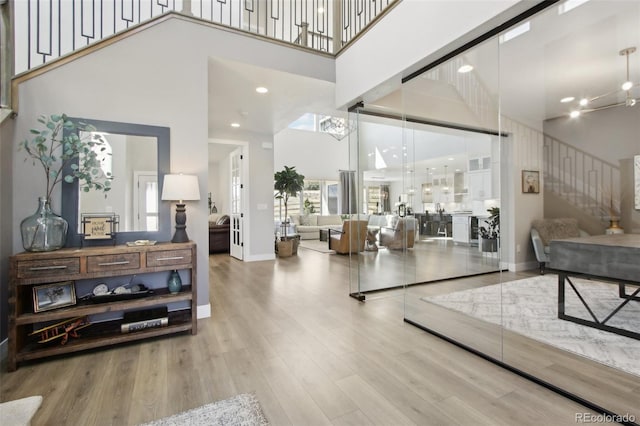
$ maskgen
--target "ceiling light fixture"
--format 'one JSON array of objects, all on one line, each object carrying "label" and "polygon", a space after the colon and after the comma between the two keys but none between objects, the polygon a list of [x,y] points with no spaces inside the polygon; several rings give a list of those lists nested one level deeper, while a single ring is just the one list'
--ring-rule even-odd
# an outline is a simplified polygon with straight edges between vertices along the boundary
[{"label": "ceiling light fixture", "polygon": [[560,100],[561,103],[567,103],[571,102],[576,98],[572,96],[568,96],[570,97],[565,97]]},{"label": "ceiling light fixture", "polygon": [[467,64],[460,66],[457,71],[460,73],[467,73],[473,70],[475,68],[471,65]]},{"label": "ceiling light fixture", "polygon": [[268,93],[268,89],[265,87],[260,86],[255,89],[257,93],[263,94]]},{"label": "ceiling light fixture", "polygon": [[240,124],[235,122],[230,124],[231,126],[231,127],[235,128],[239,128],[240,126]]},{"label": "ceiling light fixture", "polygon": [[[634,97],[631,91],[640,87],[640,83],[635,83],[631,80],[630,73],[630,68],[629,55],[636,51],[636,47],[632,46],[619,51],[619,56],[625,56],[626,62],[626,78],[620,89],[589,98],[586,97],[579,100],[580,110],[573,110],[569,113],[570,117],[574,118],[578,117],[581,113],[586,113],[614,107],[623,106],[634,107],[640,100],[640,98]],[[625,96],[624,101],[618,101],[617,99],[612,103],[586,109],[586,105],[593,105],[594,101],[608,98],[612,96],[618,96],[622,90]]]}]

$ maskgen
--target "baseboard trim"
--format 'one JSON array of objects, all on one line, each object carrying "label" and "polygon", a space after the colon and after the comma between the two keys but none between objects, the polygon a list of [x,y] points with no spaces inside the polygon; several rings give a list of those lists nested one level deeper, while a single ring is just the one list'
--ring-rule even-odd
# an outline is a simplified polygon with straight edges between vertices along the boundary
[{"label": "baseboard trim", "polygon": [[466,345],[454,339],[408,319],[404,317],[405,322],[463,349],[509,371],[535,383],[560,395],[600,414],[611,417],[617,420],[620,424],[632,426],[640,426],[633,421],[625,421],[628,416],[622,416],[604,408],[592,402],[541,379],[535,376],[488,355],[476,349]]},{"label": "baseboard trim", "polygon": [[198,305],[197,308],[197,319],[202,319],[211,317],[211,304],[209,303],[205,305]]}]

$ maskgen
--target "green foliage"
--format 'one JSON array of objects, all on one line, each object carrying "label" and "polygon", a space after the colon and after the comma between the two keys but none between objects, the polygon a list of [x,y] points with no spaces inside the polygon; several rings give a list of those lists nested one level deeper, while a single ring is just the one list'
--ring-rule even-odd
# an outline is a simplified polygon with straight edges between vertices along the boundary
[{"label": "green foliage", "polygon": [[284,166],[284,170],[274,173],[274,189],[278,192],[274,198],[282,200],[285,207],[285,221],[288,220],[288,201],[290,197],[296,197],[301,190],[302,192],[304,185],[304,176],[295,171],[295,166],[292,167]]},{"label": "green foliage", "polygon": [[499,207],[493,207],[487,210],[490,214],[489,218],[484,221],[487,225],[487,227],[482,226],[480,229],[481,238],[486,239],[496,239],[499,237],[500,229],[500,211]]},{"label": "green foliage", "polygon": [[[95,127],[81,122],[75,123],[65,114],[59,115],[55,114],[48,117],[43,115],[36,120],[43,125],[44,129],[31,129],[29,133],[36,135],[30,140],[25,140],[20,143],[19,150],[25,149],[27,156],[25,162],[31,157],[34,166],[38,163],[42,165],[45,174],[47,191],[46,196],[50,198],[54,187],[62,181],[72,183],[74,179],[78,179],[81,191],[88,192],[93,189],[108,192],[111,188],[111,182],[113,178],[110,173],[103,173],[101,166],[102,161],[98,155],[105,155],[106,147],[106,142],[100,134],[81,138],[78,132],[96,132]],[[64,171],[68,166],[72,171],[65,175]],[[74,164],[77,158],[78,163]]]}]

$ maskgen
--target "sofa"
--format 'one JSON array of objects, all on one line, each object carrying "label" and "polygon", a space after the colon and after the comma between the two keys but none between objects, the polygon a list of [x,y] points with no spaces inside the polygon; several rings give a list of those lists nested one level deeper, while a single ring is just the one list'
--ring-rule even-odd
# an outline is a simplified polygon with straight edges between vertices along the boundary
[{"label": "sofa", "polygon": [[571,218],[556,218],[554,219],[546,219],[534,220],[530,231],[531,239],[537,261],[539,262],[540,274],[544,274],[546,266],[550,261],[550,244],[551,240],[589,236],[586,232],[579,229],[577,219]]},{"label": "sofa", "polygon": [[340,215],[321,215],[311,214],[309,215],[295,215],[291,218],[292,223],[295,227],[295,232],[299,235],[301,240],[319,239],[319,231],[322,229],[327,229],[331,228],[336,229],[341,229],[342,225],[342,219]]},{"label": "sofa", "polygon": [[218,253],[230,253],[230,216],[223,214],[213,214],[209,216],[209,254]]}]

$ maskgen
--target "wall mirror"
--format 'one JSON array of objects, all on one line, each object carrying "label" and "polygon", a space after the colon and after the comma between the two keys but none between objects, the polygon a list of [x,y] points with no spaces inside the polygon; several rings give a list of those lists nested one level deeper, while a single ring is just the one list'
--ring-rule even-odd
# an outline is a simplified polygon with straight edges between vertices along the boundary
[{"label": "wall mirror", "polygon": [[[163,177],[169,172],[170,128],[72,117],[72,121],[91,124],[107,143],[107,154],[104,161],[104,172],[110,172],[113,177],[111,190],[105,194],[101,191],[81,191],[77,180],[70,184],[62,183],[62,216],[69,222],[66,247],[72,247],[81,245],[83,229],[81,217],[85,214],[114,213],[119,219],[115,244],[144,239],[159,241],[169,241],[171,234],[171,203],[161,200]],[[83,132],[79,132],[80,137],[88,136]]]}]

